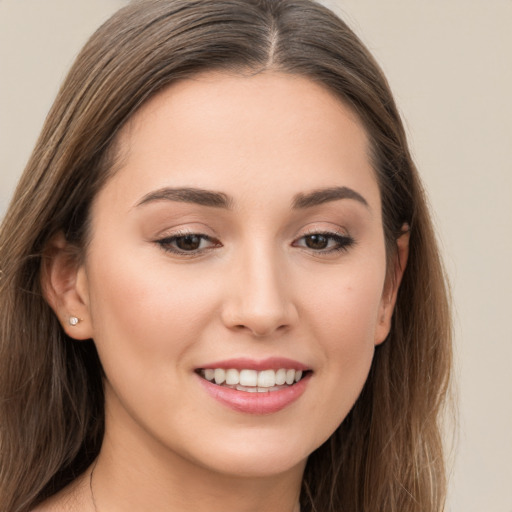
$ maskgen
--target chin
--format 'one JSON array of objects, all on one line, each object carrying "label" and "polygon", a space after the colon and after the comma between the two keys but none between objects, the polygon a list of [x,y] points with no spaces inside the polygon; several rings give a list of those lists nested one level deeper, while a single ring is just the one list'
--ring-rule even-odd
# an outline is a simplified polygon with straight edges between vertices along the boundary
[{"label": "chin", "polygon": [[250,478],[263,478],[272,477],[290,472],[299,470],[303,472],[307,459],[307,455],[300,458],[295,454],[285,453],[278,453],[269,451],[265,453],[253,454],[233,454],[233,457],[226,454],[214,465],[210,463],[206,469],[231,477]]},{"label": "chin", "polygon": [[309,454],[322,444],[322,440],[317,440],[294,438],[293,433],[289,435],[269,435],[269,432],[259,432],[256,428],[253,432],[247,432],[244,439],[226,436],[219,442],[212,443],[212,437],[204,442],[210,446],[198,446],[199,451],[194,449],[196,462],[208,470],[227,475],[250,478],[262,478],[274,476],[292,471],[303,470]]}]

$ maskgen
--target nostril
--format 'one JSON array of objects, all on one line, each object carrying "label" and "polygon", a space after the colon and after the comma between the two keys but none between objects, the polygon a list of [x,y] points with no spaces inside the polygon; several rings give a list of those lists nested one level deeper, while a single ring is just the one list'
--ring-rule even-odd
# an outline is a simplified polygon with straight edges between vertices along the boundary
[{"label": "nostril", "polygon": [[247,333],[252,335],[256,337],[263,337],[271,335],[277,332],[282,332],[288,329],[289,325],[284,324],[276,325],[272,322],[254,322],[246,324],[235,324],[229,327],[233,330],[240,332],[247,331]]}]

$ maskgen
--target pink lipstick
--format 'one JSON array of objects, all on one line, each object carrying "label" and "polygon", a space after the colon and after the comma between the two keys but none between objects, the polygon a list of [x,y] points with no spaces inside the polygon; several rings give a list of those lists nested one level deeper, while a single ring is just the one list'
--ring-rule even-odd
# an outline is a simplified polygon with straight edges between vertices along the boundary
[{"label": "pink lipstick", "polygon": [[271,414],[279,411],[296,401],[306,389],[312,374],[311,370],[303,364],[286,358],[269,358],[262,360],[240,358],[209,363],[196,370],[201,384],[210,396],[225,405],[236,411],[252,414]]}]

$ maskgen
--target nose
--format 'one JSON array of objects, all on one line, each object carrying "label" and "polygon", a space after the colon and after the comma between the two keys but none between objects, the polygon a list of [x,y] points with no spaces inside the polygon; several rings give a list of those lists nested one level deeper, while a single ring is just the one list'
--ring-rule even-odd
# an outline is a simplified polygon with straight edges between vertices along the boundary
[{"label": "nose", "polygon": [[287,280],[283,262],[269,252],[258,251],[241,257],[239,262],[232,267],[229,278],[226,283],[228,289],[222,311],[222,319],[225,326],[233,330],[244,331],[256,337],[263,337],[272,335],[279,331],[285,331],[291,328],[298,320],[298,312],[292,297],[291,283]]}]

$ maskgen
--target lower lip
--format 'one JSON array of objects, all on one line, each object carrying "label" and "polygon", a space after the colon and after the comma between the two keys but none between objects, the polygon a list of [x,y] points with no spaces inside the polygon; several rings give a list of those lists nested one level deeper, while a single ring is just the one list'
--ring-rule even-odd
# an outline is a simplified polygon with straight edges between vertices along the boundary
[{"label": "lower lip", "polygon": [[224,405],[238,412],[263,415],[275,413],[287,407],[297,400],[304,392],[311,376],[310,372],[305,377],[295,384],[277,391],[261,392],[246,392],[222,386],[217,385],[203,378],[198,376],[202,385],[209,394],[215,399]]}]

